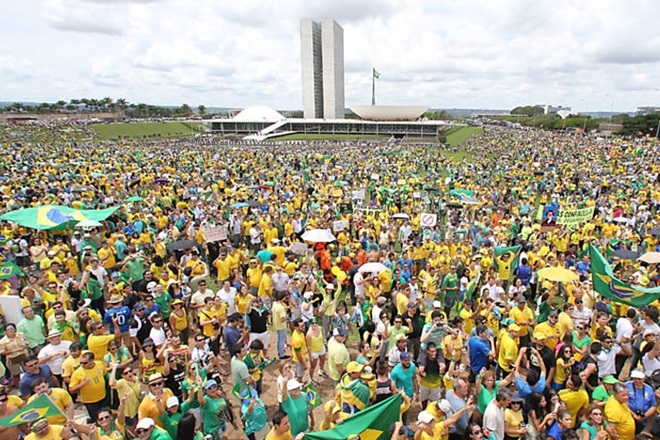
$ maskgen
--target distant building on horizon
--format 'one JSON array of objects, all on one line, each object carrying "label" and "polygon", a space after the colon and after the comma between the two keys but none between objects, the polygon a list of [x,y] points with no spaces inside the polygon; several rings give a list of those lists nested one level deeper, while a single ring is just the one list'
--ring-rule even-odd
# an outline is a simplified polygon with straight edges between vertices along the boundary
[{"label": "distant building on horizon", "polygon": [[637,109],[635,115],[639,116],[644,115],[654,114],[660,112],[660,107],[652,106],[645,106],[641,107],[637,107]]},{"label": "distant building on horizon", "polygon": [[343,29],[337,22],[330,18],[317,21],[305,17],[300,23],[303,100],[303,111],[305,119],[343,119],[345,114],[344,95],[344,56]]}]

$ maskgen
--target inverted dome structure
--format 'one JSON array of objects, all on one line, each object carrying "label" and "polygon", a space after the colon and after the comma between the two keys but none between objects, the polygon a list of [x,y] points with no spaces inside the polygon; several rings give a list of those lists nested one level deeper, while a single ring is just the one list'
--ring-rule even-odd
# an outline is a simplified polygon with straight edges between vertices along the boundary
[{"label": "inverted dome structure", "polygon": [[413,121],[419,118],[423,113],[427,111],[429,107],[425,106],[398,106],[376,105],[356,105],[349,107],[353,112],[362,119],[376,121]]},{"label": "inverted dome structure", "polygon": [[238,113],[232,120],[238,122],[265,122],[274,123],[286,119],[284,116],[275,110],[267,106],[255,105],[256,106],[251,106]]}]

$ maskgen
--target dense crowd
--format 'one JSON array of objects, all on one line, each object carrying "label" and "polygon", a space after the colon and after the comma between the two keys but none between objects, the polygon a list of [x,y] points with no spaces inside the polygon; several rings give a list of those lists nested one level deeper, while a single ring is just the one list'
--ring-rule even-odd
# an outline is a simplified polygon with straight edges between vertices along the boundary
[{"label": "dense crowd", "polygon": [[[75,223],[37,230],[7,221],[0,224],[3,262],[23,272],[1,277],[0,294],[21,297],[22,320],[3,323],[0,344],[5,381],[0,390],[0,420],[12,415],[45,394],[59,411],[13,427],[0,422],[0,435],[29,439],[82,438],[156,440],[205,438],[293,439],[309,432],[329,430],[397,394],[401,396],[400,418],[390,426],[390,439],[592,440],[650,438],[660,435],[656,394],[660,398],[660,351],[657,301],[637,308],[608,300],[593,289],[589,244],[606,254],[617,277],[639,287],[655,287],[659,276],[656,265],[618,257],[612,250],[640,252],[658,250],[659,197],[657,147],[647,140],[601,139],[592,136],[489,127],[462,145],[466,158],[453,161],[439,146],[353,142],[229,143],[210,136],[178,141],[97,141],[84,126],[2,126],[1,210],[57,205],[86,210],[117,208],[98,226],[77,227]],[[570,210],[594,206],[594,216],[570,228],[547,222],[544,207]],[[548,267],[574,271],[576,281],[554,282],[538,274]],[[436,214],[429,226],[422,224],[423,214]]]}]

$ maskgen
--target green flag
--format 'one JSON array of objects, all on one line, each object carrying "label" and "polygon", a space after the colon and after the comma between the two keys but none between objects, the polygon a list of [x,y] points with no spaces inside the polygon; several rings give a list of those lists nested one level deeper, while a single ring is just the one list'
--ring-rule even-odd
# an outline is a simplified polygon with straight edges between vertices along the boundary
[{"label": "green flag", "polygon": [[342,423],[330,430],[305,434],[304,440],[345,440],[353,435],[359,435],[362,440],[385,440],[390,438],[389,432],[389,428],[391,424],[399,420],[402,397],[398,394],[389,398],[365,409],[348,418]]},{"label": "green flag", "polygon": [[310,406],[314,409],[323,404],[323,400],[316,388],[313,382],[311,382],[304,387],[302,391],[306,394],[309,400]]},{"label": "green flag", "polygon": [[11,277],[15,275],[19,276],[23,276],[24,274],[20,268],[14,263],[10,261],[5,261],[0,268],[0,279],[6,279]]},{"label": "green flag", "polygon": [[519,264],[519,258],[522,247],[520,244],[515,246],[498,246],[494,248],[494,265],[500,276],[504,281],[508,281]]},{"label": "green flag", "polygon": [[17,412],[0,420],[0,426],[9,427],[32,422],[38,419],[58,415],[65,415],[53,402],[47,395],[41,395]]},{"label": "green flag", "polygon": [[592,279],[594,290],[603,296],[615,302],[627,304],[634,307],[641,307],[646,306],[660,297],[660,287],[652,288],[647,288],[635,287],[629,284],[623,282],[614,276],[612,268],[599,251],[591,245],[589,245],[589,252],[591,263]]},{"label": "green flag", "polygon": [[378,78],[380,77],[380,73],[374,68],[372,68],[373,72],[373,78],[379,79]]}]

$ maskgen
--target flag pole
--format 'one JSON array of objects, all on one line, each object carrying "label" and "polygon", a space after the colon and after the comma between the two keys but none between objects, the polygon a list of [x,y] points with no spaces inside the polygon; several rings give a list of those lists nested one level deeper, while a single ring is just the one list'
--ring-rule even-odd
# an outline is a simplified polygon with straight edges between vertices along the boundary
[{"label": "flag pole", "polygon": [[[375,68],[372,68],[372,106],[375,106]],[[660,127],[660,122],[659,125]]]}]

